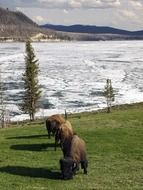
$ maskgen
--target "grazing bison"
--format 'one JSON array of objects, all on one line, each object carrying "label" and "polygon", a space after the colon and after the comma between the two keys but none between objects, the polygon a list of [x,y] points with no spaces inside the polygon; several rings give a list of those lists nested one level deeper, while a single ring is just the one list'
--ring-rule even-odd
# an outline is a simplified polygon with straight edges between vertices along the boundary
[{"label": "grazing bison", "polygon": [[60,125],[66,121],[64,117],[62,115],[57,114],[53,115],[47,118],[46,121],[46,127],[48,134],[49,139],[51,136],[51,132],[54,136],[56,132],[59,127],[59,125]]},{"label": "grazing bison", "polygon": [[64,179],[71,179],[78,169],[79,169],[79,165],[81,164],[81,168],[84,170],[84,174],[87,174],[88,160],[87,162],[86,155],[86,148],[85,143],[82,139],[78,137],[78,135],[72,133],[67,127],[66,129],[60,128],[57,135],[60,141],[62,150],[63,152],[64,158],[60,160],[60,166],[63,180]]},{"label": "grazing bison", "polygon": [[65,121],[67,122],[61,124],[56,132],[55,137],[56,142],[58,143],[60,140],[60,144],[63,151],[63,144],[69,144],[70,139],[73,135],[74,134],[73,131],[71,124],[69,121]]},{"label": "grazing bison", "polygon": [[57,131],[61,128],[69,128],[70,131],[72,131],[72,127],[71,123],[67,120],[65,120],[65,119],[62,115],[56,114],[57,115],[53,115],[49,117],[46,121],[46,128],[48,132],[48,136],[50,139],[51,133],[54,135],[55,135],[55,149],[56,151],[56,147],[58,143],[59,139],[57,137]]},{"label": "grazing bison", "polygon": [[73,135],[73,129],[71,124],[67,119],[66,122],[62,123],[57,130],[55,136],[55,148],[56,146],[60,141],[61,148],[63,148],[63,143],[66,139],[68,137]]},{"label": "grazing bison", "polygon": [[72,161],[74,160],[69,157],[61,159],[60,160],[60,164],[61,174],[61,178],[64,179],[72,179],[74,174],[75,174],[75,170],[76,171],[78,166],[77,166],[76,162]]}]

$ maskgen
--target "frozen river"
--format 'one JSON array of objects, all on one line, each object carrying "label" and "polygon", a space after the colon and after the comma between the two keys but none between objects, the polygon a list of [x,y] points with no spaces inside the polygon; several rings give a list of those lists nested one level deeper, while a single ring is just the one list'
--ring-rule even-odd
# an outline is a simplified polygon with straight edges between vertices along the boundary
[{"label": "frozen river", "polygon": [[[78,112],[95,110],[106,107],[106,102],[103,93],[104,87],[106,83],[106,79],[111,79],[113,88],[114,88],[116,95],[114,104],[118,104],[131,103],[143,101],[143,41],[99,41],[95,42],[76,42],[44,43],[34,43],[32,44],[34,48],[36,56],[39,60],[39,80],[42,90],[42,96],[40,102],[40,108],[36,116],[46,116],[55,113],[64,113],[65,108],[69,112]],[[23,86],[21,78],[24,71],[24,63],[25,43],[0,43],[0,68],[2,80],[6,89],[5,94],[6,107],[10,112],[11,120],[20,120],[28,118],[28,116],[21,113],[18,106],[21,100],[21,95],[23,91]]]}]

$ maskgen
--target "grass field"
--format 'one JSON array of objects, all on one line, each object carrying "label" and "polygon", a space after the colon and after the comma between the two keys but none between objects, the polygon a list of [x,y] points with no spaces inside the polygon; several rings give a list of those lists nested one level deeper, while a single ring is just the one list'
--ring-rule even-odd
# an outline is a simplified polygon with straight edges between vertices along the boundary
[{"label": "grass field", "polygon": [[59,179],[60,174],[59,165],[59,159],[63,156],[59,147],[55,153],[53,145],[54,139],[48,139],[44,124],[34,124],[2,129],[0,131],[0,190],[105,190],[116,190],[120,189],[127,190],[138,190],[143,189],[143,106],[138,106],[127,109],[115,110],[111,114],[103,113],[93,114],[95,113],[81,114],[80,117],[71,117],[70,120],[77,134],[85,140],[87,145],[87,153],[89,164],[88,171],[88,175],[84,175],[80,169],[75,177],[71,180],[66,181]]}]

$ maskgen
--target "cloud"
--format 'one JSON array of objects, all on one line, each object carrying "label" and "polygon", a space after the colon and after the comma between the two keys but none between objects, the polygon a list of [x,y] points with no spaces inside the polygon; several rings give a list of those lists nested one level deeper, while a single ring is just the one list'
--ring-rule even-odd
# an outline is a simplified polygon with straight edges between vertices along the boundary
[{"label": "cloud", "polygon": [[43,22],[45,19],[41,16],[37,15],[34,20],[38,21],[39,22]]},{"label": "cloud", "polygon": [[130,18],[132,18],[136,16],[136,14],[132,11],[125,10],[121,10],[120,12],[122,15],[123,16]]},{"label": "cloud", "polygon": [[[54,9],[62,9],[60,8],[69,9],[75,9],[82,8],[86,9],[105,8],[115,7],[120,6],[120,0],[24,0],[18,1],[20,0],[16,0],[12,3],[18,4],[18,6],[21,5],[21,7],[34,7]],[[7,1],[9,0],[5,0]]]},{"label": "cloud", "polygon": [[111,18],[112,23],[114,26],[115,27],[119,28],[119,26],[121,26],[120,28],[130,30],[130,31],[141,30],[141,29],[143,26],[142,19],[143,21],[143,15],[142,11],[137,11],[136,9],[132,9],[131,6],[128,10],[124,8],[116,10],[116,13],[115,11],[112,20]]},{"label": "cloud", "polygon": [[21,11],[22,13],[23,9],[20,7],[16,7],[16,11]]},{"label": "cloud", "polygon": [[131,0],[130,3],[131,4],[133,8],[138,9],[142,9],[143,7],[143,5],[140,0]]},{"label": "cloud", "polygon": [[14,1],[6,0],[0,0],[0,6],[4,7],[8,7],[13,9],[13,8],[17,7],[30,8],[40,8],[57,9],[93,9],[97,9],[108,8],[120,6],[120,1],[122,0],[12,0]]},{"label": "cloud", "polygon": [[62,11],[66,14],[70,13],[69,12],[69,11],[65,9]]}]

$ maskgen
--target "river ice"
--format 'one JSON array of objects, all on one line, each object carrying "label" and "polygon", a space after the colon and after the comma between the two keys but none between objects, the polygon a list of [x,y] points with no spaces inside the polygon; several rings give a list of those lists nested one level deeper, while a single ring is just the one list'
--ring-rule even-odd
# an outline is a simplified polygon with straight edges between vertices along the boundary
[{"label": "river ice", "polygon": [[[42,96],[40,102],[40,108],[36,115],[37,117],[46,116],[56,113],[64,113],[65,108],[68,113],[97,110],[106,107],[106,102],[103,93],[104,87],[106,83],[106,79],[111,79],[113,88],[114,88],[116,95],[114,104],[134,103],[143,101],[143,41],[98,41],[96,42],[61,42],[57,43],[53,42],[43,43],[34,43],[32,44],[34,48],[36,56],[39,60],[39,83],[42,89]],[[27,115],[21,113],[18,106],[21,100],[21,95],[23,91],[23,84],[21,78],[24,71],[24,65],[25,43],[0,43],[0,67],[2,80],[6,89],[5,94],[6,107],[9,111],[11,120],[21,120],[29,118]]]}]

